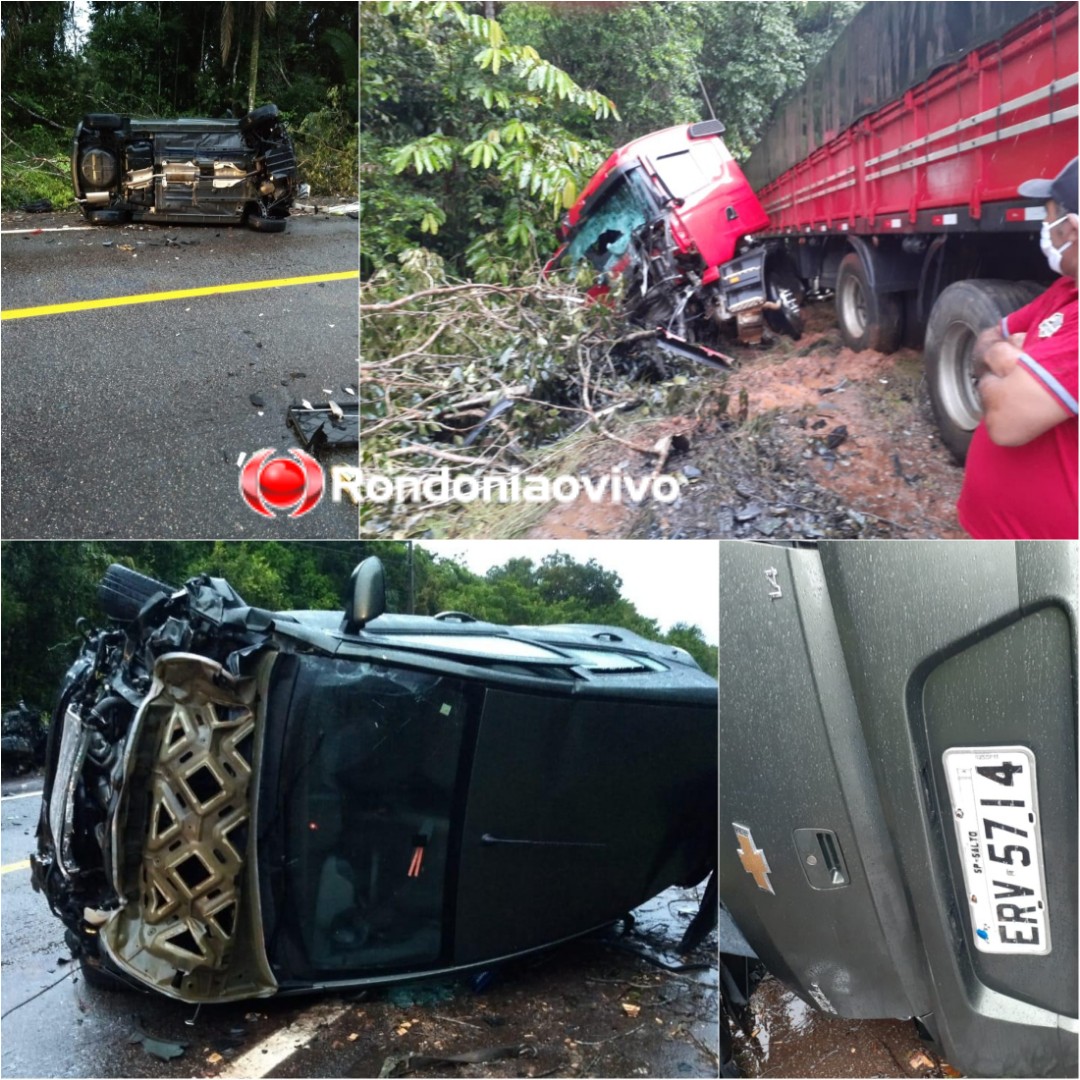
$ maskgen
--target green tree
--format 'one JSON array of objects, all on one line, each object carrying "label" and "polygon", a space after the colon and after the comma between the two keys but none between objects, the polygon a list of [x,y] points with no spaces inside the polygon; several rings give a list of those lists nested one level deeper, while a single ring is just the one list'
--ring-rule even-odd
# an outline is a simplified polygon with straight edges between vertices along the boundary
[{"label": "green tree", "polygon": [[[244,4],[244,10],[250,14],[248,85],[247,106],[249,111],[255,108],[257,100],[257,91],[262,22],[263,14],[272,23],[276,17],[276,3],[272,0],[265,0],[261,2]],[[221,49],[223,64],[228,61],[236,28],[236,5],[230,0],[225,0],[222,6],[221,31]],[[232,70],[232,86],[236,86],[236,74],[241,50],[237,47]]]},{"label": "green tree", "polygon": [[599,151],[573,134],[570,124],[582,114],[598,119],[616,115],[613,103],[605,96],[580,87],[564,71],[542,58],[532,46],[512,43],[497,20],[471,12],[461,3],[381,3],[361,6],[361,127],[365,131],[361,237],[368,269],[375,268],[422,239],[445,256],[462,262],[474,275],[489,280],[505,279],[515,261],[535,259],[537,228],[549,228],[554,214],[575,202],[579,177],[600,162]]}]

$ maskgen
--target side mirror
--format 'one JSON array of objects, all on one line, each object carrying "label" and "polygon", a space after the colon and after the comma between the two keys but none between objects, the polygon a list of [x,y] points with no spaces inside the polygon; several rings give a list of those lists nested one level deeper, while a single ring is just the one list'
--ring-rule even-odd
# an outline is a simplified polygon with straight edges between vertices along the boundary
[{"label": "side mirror", "polygon": [[349,601],[343,622],[343,629],[347,632],[354,632],[363,628],[366,624],[385,612],[386,606],[385,574],[381,561],[373,556],[363,560],[354,570],[350,578],[351,586]]}]

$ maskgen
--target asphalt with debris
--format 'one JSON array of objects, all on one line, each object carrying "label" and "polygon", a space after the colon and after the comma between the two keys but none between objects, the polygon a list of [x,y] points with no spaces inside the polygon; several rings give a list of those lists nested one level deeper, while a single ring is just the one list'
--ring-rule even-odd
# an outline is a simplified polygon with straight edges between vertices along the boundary
[{"label": "asphalt with debris", "polygon": [[[240,497],[238,459],[264,447],[285,451],[298,441],[286,424],[287,407],[302,400],[348,399],[347,386],[356,389],[358,337],[355,280],[351,279],[9,320],[2,326],[3,531],[5,538],[346,538],[358,535],[357,509],[347,500],[334,505],[328,497],[304,518],[263,518]],[[9,233],[0,240],[4,310],[217,285],[355,271],[358,265],[357,222],[344,215],[292,217],[284,235],[262,235],[240,227],[109,226],[65,232]],[[78,215],[5,215],[3,230],[85,224]],[[322,465],[356,464],[356,450],[325,456]]]}]

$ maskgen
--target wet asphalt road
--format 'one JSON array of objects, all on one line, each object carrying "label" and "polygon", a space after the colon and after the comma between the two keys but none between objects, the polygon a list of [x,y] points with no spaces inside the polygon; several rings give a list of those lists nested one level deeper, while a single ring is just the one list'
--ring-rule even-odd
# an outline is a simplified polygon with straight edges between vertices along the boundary
[{"label": "wet asphalt road", "polygon": [[[351,538],[358,534],[356,508],[346,501],[332,505],[328,496],[304,518],[265,520],[247,507],[239,495],[237,459],[267,446],[282,451],[298,443],[285,421],[286,407],[301,401],[346,400],[357,379],[357,281],[351,279],[11,320],[2,323],[3,534],[7,538]],[[1,306],[5,311],[81,300],[351,271],[358,267],[357,223],[345,216],[292,217],[284,235],[262,235],[243,228],[136,226],[1,236]],[[4,229],[82,223],[78,216],[60,215],[47,221],[5,221]],[[323,465],[356,463],[352,450],[324,458]],[[265,406],[252,405],[251,394],[263,398]]]},{"label": "wet asphalt road", "polygon": [[[643,954],[669,962],[701,893],[672,888],[635,912],[635,929],[629,937],[586,938],[499,968],[482,991],[468,979],[355,993],[245,1002],[199,1010],[153,995],[91,989],[67,963],[62,924],[50,914],[44,898],[31,890],[29,870],[20,866],[34,846],[41,777],[4,783],[0,813],[2,972],[0,983],[0,1073],[5,1077],[340,1077],[377,1075],[387,1059],[411,1053],[454,1054],[498,1047],[527,1047],[525,1056],[483,1063],[418,1069],[417,1077],[614,1076],[708,1077],[717,1075],[718,1000],[715,935],[690,958],[705,966],[685,972],[669,972],[643,960]],[[167,1062],[152,1056],[132,1037],[136,1027],[160,1040],[183,1044],[183,1055]]]}]

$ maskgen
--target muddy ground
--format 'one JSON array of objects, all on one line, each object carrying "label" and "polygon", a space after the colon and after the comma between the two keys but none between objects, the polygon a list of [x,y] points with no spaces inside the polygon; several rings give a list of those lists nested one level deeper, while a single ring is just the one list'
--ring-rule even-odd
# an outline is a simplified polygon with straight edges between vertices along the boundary
[{"label": "muddy ground", "polygon": [[[618,928],[515,963],[482,978],[377,992],[356,1007],[352,1031],[360,1037],[349,1048],[354,1076],[397,1075],[407,1063],[416,1076],[494,1077],[716,1077],[718,1069],[718,996],[715,934],[689,956],[678,958],[674,948],[696,910],[701,892],[672,888],[635,911],[633,929],[626,935]],[[510,1056],[486,1062],[419,1065],[405,1055],[444,1058],[505,1047]],[[688,968],[677,972],[664,969],[658,963]],[[520,1057],[508,1051],[520,1047]]]},{"label": "muddy ground", "polygon": [[826,1015],[805,1003],[769,976],[757,988],[751,1000],[754,1022],[750,1034],[735,1032],[735,1056],[743,1076],[750,1078],[798,1077],[802,1078],[953,1077],[961,1075],[941,1060],[921,1042],[911,1021],[889,1020],[849,1020]]},{"label": "muddy ground", "polygon": [[682,360],[679,367],[692,378],[696,395],[683,414],[628,423],[617,432],[622,441],[598,438],[590,448],[586,470],[596,477],[614,469],[639,479],[655,471],[658,458],[628,449],[627,443],[649,448],[670,434],[676,444],[663,469],[681,482],[681,496],[674,504],[591,504],[585,500],[553,507],[527,534],[532,537],[791,538],[851,537],[952,538],[964,536],[954,513],[963,475],[936,435],[923,378],[921,352],[907,348],[889,356],[871,351],[855,353],[841,342],[832,302],[818,302],[805,308],[806,330],[800,342],[774,338],[759,348],[732,348],[738,366],[728,373],[713,373]]}]

